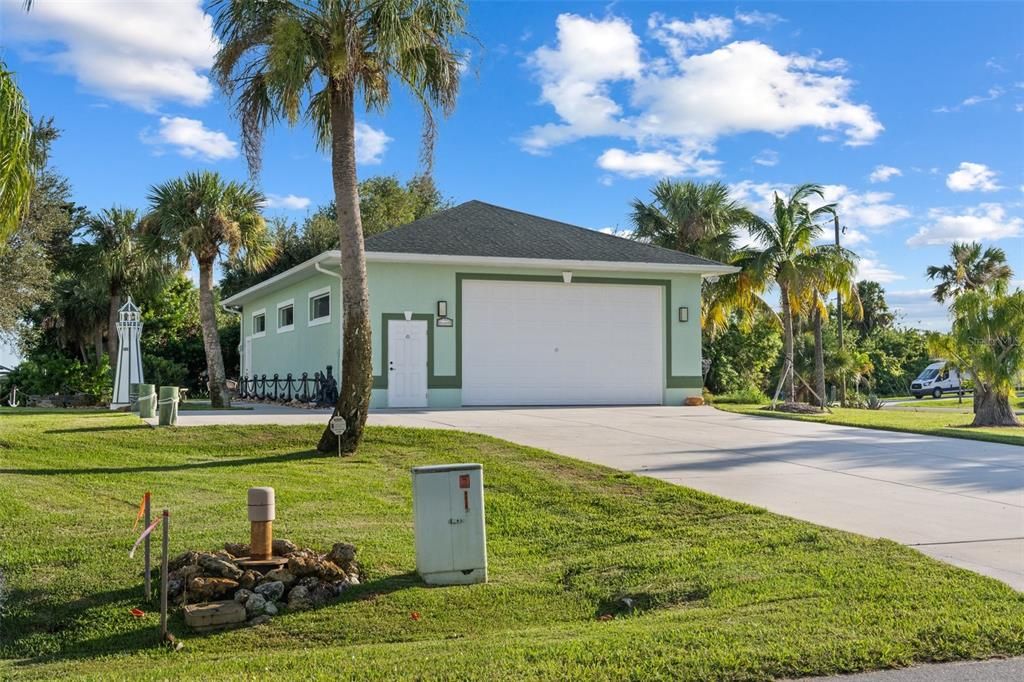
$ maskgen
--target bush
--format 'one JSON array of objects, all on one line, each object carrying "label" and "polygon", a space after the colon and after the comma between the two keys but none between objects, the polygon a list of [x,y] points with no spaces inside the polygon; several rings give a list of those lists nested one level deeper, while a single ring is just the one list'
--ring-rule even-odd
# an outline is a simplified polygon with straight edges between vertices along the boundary
[{"label": "bush", "polygon": [[716,396],[712,396],[710,403],[727,404],[764,404],[770,401],[768,396],[758,388],[754,387],[749,387],[741,390],[733,391]]},{"label": "bush", "polygon": [[109,402],[112,391],[111,371],[105,355],[100,365],[83,363],[77,360],[59,354],[39,355],[23,362],[8,375],[5,386],[9,388],[15,386],[22,392],[28,395],[67,394],[82,393],[94,396],[101,402]]},{"label": "bush", "polygon": [[185,365],[157,356],[143,354],[143,374],[145,382],[157,386],[175,386],[182,387],[186,385],[187,369]]}]

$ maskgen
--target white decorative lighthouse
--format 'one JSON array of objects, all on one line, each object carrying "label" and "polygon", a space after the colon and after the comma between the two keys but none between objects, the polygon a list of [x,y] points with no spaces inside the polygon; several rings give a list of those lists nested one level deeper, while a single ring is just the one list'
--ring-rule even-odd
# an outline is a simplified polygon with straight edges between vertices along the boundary
[{"label": "white decorative lighthouse", "polygon": [[117,325],[119,347],[111,405],[111,409],[123,408],[131,404],[130,385],[143,383],[143,378],[140,345],[142,326],[140,311],[129,296],[127,301],[119,310],[119,319]]}]

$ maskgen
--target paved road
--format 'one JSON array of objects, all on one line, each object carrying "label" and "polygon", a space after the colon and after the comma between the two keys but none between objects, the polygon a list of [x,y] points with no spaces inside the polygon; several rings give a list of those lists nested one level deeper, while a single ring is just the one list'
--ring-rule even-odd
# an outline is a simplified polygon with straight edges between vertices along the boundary
[{"label": "paved road", "polygon": [[[687,486],[756,505],[797,518],[874,537],[884,537],[912,546],[934,557],[999,579],[1024,592],[1024,447],[733,414],[706,407],[593,407],[589,408],[528,408],[378,411],[371,413],[370,423],[456,429],[482,433]],[[268,423],[325,423],[327,412],[259,405],[253,411],[181,412],[180,425]]]},{"label": "paved road", "polygon": [[371,423],[457,429],[478,432],[710,492],[824,525],[901,542],[939,559],[998,578],[1024,591],[1024,447],[733,414],[709,408],[661,407],[618,407],[614,408],[522,408],[376,412],[371,415]]}]

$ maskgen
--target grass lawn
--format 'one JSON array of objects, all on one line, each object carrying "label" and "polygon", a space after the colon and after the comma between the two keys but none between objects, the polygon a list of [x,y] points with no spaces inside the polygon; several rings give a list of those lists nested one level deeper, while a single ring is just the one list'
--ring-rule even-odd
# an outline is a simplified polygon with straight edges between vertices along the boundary
[{"label": "grass lawn", "polygon": [[[1024,654],[1024,596],[999,582],[938,562],[897,544],[815,526],[696,491],[583,463],[490,438],[455,432],[373,427],[359,455],[341,460],[309,451],[320,427],[216,427],[152,430],[130,415],[105,412],[62,414],[0,411],[0,567],[7,579],[7,604],[0,625],[0,677],[200,679],[283,677],[359,679],[630,679],[757,680],[908,665],[914,662]],[[277,490],[277,536],[324,549],[341,540],[356,542],[367,581],[324,609],[278,616],[265,626],[207,635],[189,634],[176,616],[170,626],[186,643],[177,654],[156,647],[156,615],[135,621],[127,611],[139,604],[141,559],[128,560],[135,506],[143,490],[152,490],[155,507],[172,509],[171,553],[247,539],[245,492],[250,485],[273,485]],[[460,460],[484,464],[491,583],[468,587],[426,588],[414,575],[409,467]],[[616,604],[623,595],[636,600],[637,613],[622,613]]]},{"label": "grass lawn", "polygon": [[1024,446],[1024,427],[987,427],[979,428],[969,427],[972,417],[969,412],[962,414],[942,411],[876,410],[841,408],[832,408],[832,413],[804,415],[767,411],[763,405],[741,404],[715,404],[716,408],[726,411],[773,418],[794,419],[832,424],[889,430],[1003,443]]},{"label": "grass lawn", "polygon": [[[904,403],[899,403],[898,407],[921,408],[957,408],[969,412],[973,412],[973,398],[970,396],[965,396],[961,404],[957,398],[949,398],[935,399],[927,398]],[[1011,405],[1017,410],[1024,410],[1024,398],[1016,398],[1011,401]]]}]

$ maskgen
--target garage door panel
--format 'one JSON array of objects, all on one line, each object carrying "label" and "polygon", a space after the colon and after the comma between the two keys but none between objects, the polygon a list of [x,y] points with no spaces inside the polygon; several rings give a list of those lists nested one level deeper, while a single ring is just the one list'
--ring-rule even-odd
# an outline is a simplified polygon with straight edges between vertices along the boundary
[{"label": "garage door panel", "polygon": [[464,280],[462,296],[462,343],[463,403],[468,405],[660,403],[662,398],[664,318],[661,286],[542,283],[510,281]]}]

